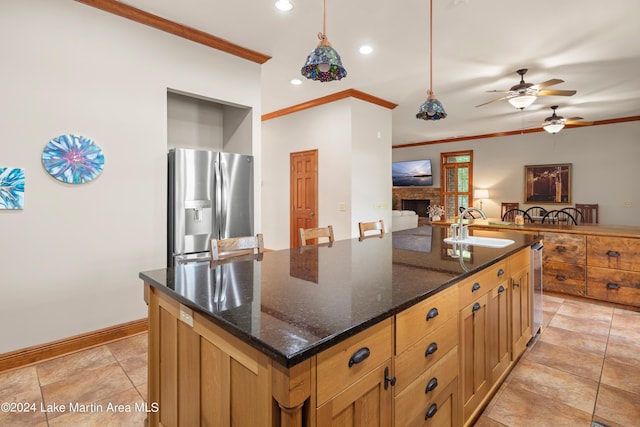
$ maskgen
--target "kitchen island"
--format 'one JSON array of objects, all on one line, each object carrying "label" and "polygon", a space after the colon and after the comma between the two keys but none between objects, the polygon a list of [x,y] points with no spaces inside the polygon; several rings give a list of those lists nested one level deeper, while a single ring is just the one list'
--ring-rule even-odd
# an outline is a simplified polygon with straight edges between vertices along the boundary
[{"label": "kitchen island", "polygon": [[261,259],[242,259],[227,263],[192,262],[170,268],[139,273],[145,284],[145,298],[149,306],[149,402],[158,403],[159,412],[149,414],[150,425],[329,425],[335,421],[364,426],[376,419],[381,425],[406,425],[428,416],[437,424],[462,425],[471,423],[521,354],[531,335],[531,310],[529,288],[529,246],[539,238],[533,235],[480,231],[475,234],[513,239],[515,243],[502,249],[473,246],[457,248],[442,242],[448,230],[438,227],[418,227],[360,241],[356,238],[325,245],[266,252]]}]

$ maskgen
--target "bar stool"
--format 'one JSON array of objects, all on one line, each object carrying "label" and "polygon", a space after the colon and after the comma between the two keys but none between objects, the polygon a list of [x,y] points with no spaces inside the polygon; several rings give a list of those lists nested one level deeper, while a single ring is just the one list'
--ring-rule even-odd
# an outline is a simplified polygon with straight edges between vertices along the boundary
[{"label": "bar stool", "polygon": [[300,228],[298,229],[301,246],[307,246],[307,240],[322,238],[327,238],[330,245],[334,242],[334,237],[332,224],[326,227],[322,228],[307,228],[309,229]]},{"label": "bar stool", "polygon": [[[385,233],[384,222],[382,219],[377,221],[371,222],[359,222],[359,232],[360,236],[359,238],[361,241],[366,238],[371,237],[377,237],[382,238]],[[371,231],[376,233],[371,233],[367,235],[366,233]]]}]

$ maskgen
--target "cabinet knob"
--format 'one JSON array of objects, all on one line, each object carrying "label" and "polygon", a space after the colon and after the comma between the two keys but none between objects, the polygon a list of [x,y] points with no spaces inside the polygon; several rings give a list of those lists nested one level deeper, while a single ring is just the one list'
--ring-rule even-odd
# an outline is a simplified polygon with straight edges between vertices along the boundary
[{"label": "cabinet knob", "polygon": [[425,357],[426,357],[434,353],[438,350],[438,347],[436,342],[431,342],[433,343],[429,344],[425,352]]},{"label": "cabinet knob", "polygon": [[425,394],[429,392],[434,390],[438,385],[438,381],[436,377],[433,377],[428,383],[425,389]]},{"label": "cabinet knob", "polygon": [[481,287],[479,283],[477,282],[472,285],[472,292],[474,292],[480,289]]},{"label": "cabinet knob", "polygon": [[425,416],[425,420],[432,418],[437,412],[438,408],[436,403],[433,403],[428,409]]},{"label": "cabinet knob", "polygon": [[610,257],[620,257],[620,253],[618,251],[614,251],[609,250],[606,254]]},{"label": "cabinet knob", "polygon": [[384,387],[385,391],[387,389],[389,385],[394,386],[395,386],[396,382],[396,377],[389,377],[389,368],[387,367],[385,367],[384,374]]},{"label": "cabinet knob", "polygon": [[497,275],[498,277],[504,275],[505,272],[504,271],[502,268],[500,268],[497,273]]},{"label": "cabinet knob", "polygon": [[557,275],[556,278],[558,281],[565,281],[567,280],[566,276],[562,275]]},{"label": "cabinet knob", "polygon": [[610,282],[608,282],[606,286],[608,290],[609,289],[620,289],[620,285],[616,283]]},{"label": "cabinet knob", "polygon": [[473,305],[472,309],[472,313],[473,313],[481,309],[481,305],[477,302]]},{"label": "cabinet knob", "polygon": [[358,364],[362,362],[369,357],[370,353],[370,352],[369,348],[365,347],[358,349],[349,359],[348,366],[351,367],[355,364]]},{"label": "cabinet knob", "polygon": [[505,290],[504,286],[500,285],[498,289],[498,294],[500,294],[504,292]]},{"label": "cabinet knob", "polygon": [[436,317],[439,315],[438,309],[434,307],[435,308],[431,308],[428,312],[426,318],[427,321]]}]

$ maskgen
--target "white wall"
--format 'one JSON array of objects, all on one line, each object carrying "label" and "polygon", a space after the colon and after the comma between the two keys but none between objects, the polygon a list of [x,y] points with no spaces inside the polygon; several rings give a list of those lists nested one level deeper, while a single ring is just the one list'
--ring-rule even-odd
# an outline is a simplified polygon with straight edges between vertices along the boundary
[{"label": "white wall", "polygon": [[[511,136],[393,149],[393,161],[430,158],[432,162],[435,187],[440,185],[440,170],[439,165],[440,153],[472,149],[474,153],[474,188],[489,188],[490,199],[483,201],[483,207],[489,217],[499,217],[501,201],[518,202],[523,207],[533,206],[524,204],[524,165],[572,163],[572,203],[599,203],[600,224],[607,224],[640,226],[640,192],[637,187],[638,179],[637,172],[640,159],[640,145],[637,140],[640,133],[640,122],[625,123],[565,129],[554,135],[543,132]],[[563,205],[541,205],[553,209]],[[631,207],[625,207],[623,202],[631,202]]]},{"label": "white wall", "polygon": [[[257,156],[256,176],[260,176],[260,66],[73,1],[30,0],[5,0],[0,3],[0,50],[3,55],[0,73],[4,88],[0,109],[3,137],[0,142],[0,166],[25,168],[25,210],[0,212],[0,271],[2,294],[0,301],[0,353],[10,351],[146,317],[139,272],[166,266],[166,199],[167,89],[178,90],[253,108],[253,154]],[[95,180],[83,185],[64,184],[50,177],[41,165],[41,151],[50,139],[65,133],[76,133],[93,139],[105,152],[104,172]],[[256,228],[260,229],[260,189],[256,184]]]},{"label": "white wall", "polygon": [[[262,185],[263,203],[262,218],[265,246],[271,249],[289,248],[290,192],[289,188],[290,176],[290,152],[318,149],[318,187],[319,201],[318,223],[321,227],[332,223],[336,240],[358,236],[357,221],[370,221],[382,218],[390,226],[391,181],[390,170],[390,147],[391,111],[352,97],[262,122],[263,157],[263,178]],[[387,211],[376,209],[375,204],[387,203]],[[341,203],[345,205],[345,211],[340,210]],[[380,139],[376,136],[379,130],[381,135]]]}]

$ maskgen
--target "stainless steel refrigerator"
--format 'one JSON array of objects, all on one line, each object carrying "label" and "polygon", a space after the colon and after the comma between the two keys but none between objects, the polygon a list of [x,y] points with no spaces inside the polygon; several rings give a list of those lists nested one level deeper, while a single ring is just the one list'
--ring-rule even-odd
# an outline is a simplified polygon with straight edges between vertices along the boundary
[{"label": "stainless steel refrigerator", "polygon": [[177,148],[169,151],[168,160],[168,250],[167,265],[173,267],[176,263],[203,259],[209,257],[210,239],[254,235],[254,208],[253,193],[254,169],[252,156],[211,151]]}]

